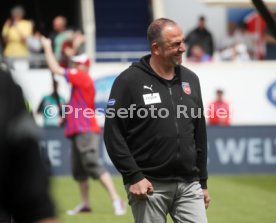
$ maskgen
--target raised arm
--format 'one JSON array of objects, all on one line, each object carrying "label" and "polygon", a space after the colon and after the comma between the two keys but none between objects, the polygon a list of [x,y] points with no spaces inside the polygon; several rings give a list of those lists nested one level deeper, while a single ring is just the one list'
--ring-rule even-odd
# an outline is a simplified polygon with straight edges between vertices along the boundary
[{"label": "raised arm", "polygon": [[43,47],[47,63],[49,67],[49,68],[54,74],[63,75],[65,74],[65,69],[59,65],[59,64],[54,54],[52,49],[51,40],[43,36],[41,38],[41,43]]}]

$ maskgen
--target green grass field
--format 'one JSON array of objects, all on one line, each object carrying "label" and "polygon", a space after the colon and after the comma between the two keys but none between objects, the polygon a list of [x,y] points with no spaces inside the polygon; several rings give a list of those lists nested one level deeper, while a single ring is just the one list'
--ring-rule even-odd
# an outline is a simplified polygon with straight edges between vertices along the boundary
[{"label": "green grass field", "polygon": [[[209,223],[271,223],[276,222],[276,175],[270,175],[264,176],[260,175],[244,176],[222,176],[210,175],[208,183],[212,201],[207,213],[208,215]],[[129,223],[133,222],[131,212],[129,206],[127,215],[123,216],[114,216],[111,203],[107,194],[98,181],[90,181],[90,198],[93,210],[92,214],[82,214],[75,216],[67,216],[65,212],[80,202],[77,184],[69,177],[55,177],[52,182],[53,196],[57,206],[58,215],[61,223]],[[126,195],[120,177],[114,177],[114,181],[121,196],[126,200]],[[168,216],[168,222],[172,222]]]}]

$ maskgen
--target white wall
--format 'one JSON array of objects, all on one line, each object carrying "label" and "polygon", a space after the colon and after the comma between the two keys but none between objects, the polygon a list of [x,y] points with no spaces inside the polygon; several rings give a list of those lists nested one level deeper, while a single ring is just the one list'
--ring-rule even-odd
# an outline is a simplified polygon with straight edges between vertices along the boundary
[{"label": "white wall", "polygon": [[[199,64],[189,63],[184,63],[184,65],[196,73],[199,77],[201,84],[203,100],[205,107],[215,98],[215,92],[218,87],[225,91],[225,99],[233,105],[233,116],[232,125],[276,125],[276,107],[267,98],[266,93],[270,85],[276,81],[276,62],[263,62],[233,63],[229,62],[227,63],[203,63]],[[52,91],[50,71],[45,70],[32,70],[18,71],[14,72],[14,77],[22,87],[27,97],[31,102],[35,111],[40,99],[46,94]],[[129,66],[129,63],[114,63],[110,64],[107,63],[103,64],[94,64],[90,74],[95,79],[111,75],[117,75]],[[70,94],[70,89],[63,78],[59,77],[60,87],[60,93],[68,98]]]},{"label": "white wall", "polygon": [[195,72],[196,72],[199,77],[201,84],[203,100],[206,107],[215,97],[215,92],[218,87],[225,91],[225,99],[232,104],[233,110],[233,117],[232,124],[237,125],[276,125],[276,107],[268,99],[266,94],[268,89],[276,80],[276,62],[252,62],[234,63],[228,62],[230,63],[215,63],[187,64],[185,65]]},{"label": "white wall", "polygon": [[198,0],[163,0],[164,7],[163,8],[164,12],[164,16],[173,20],[180,24],[186,34],[197,25],[198,17],[203,14],[206,18],[207,27],[211,32],[215,40],[216,45],[221,38],[226,35],[227,19],[226,8],[222,6],[209,6],[202,3]]}]

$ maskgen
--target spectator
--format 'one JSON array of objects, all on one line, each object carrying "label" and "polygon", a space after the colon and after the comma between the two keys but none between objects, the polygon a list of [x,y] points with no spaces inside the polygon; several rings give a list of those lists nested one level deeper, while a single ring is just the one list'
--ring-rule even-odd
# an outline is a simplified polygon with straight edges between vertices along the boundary
[{"label": "spectator", "polygon": [[250,59],[257,59],[255,54],[256,50],[256,46],[258,39],[258,34],[253,32],[249,32],[247,29],[247,25],[245,23],[241,23],[239,26],[239,27],[235,36],[236,38],[236,44],[242,44],[245,46],[250,57]]},{"label": "spectator", "polygon": [[205,53],[203,47],[201,45],[197,44],[196,44],[192,46],[191,53],[190,57],[187,60],[187,61],[192,62],[206,62],[211,61],[211,57],[209,55]]},{"label": "spectator", "polygon": [[251,12],[245,16],[244,20],[246,31],[249,35],[249,32],[254,38],[254,45],[253,49],[254,49],[253,55],[253,59],[261,60],[264,59],[265,53],[265,39],[266,23],[260,14],[255,11],[253,11]]},{"label": "spectator", "polygon": [[53,31],[50,35],[50,37],[54,51],[55,56],[59,62],[60,58],[61,60],[61,51],[63,42],[68,39],[72,36],[72,31],[68,30],[67,27],[67,19],[63,16],[56,16],[53,21]]},{"label": "spectator", "polygon": [[237,44],[233,46],[225,49],[220,52],[220,56],[222,60],[229,61],[234,61],[238,62],[245,61],[250,61],[251,59],[246,46],[245,44]]},{"label": "spectator", "polygon": [[224,92],[220,89],[219,88],[216,92],[216,100],[209,105],[208,110],[208,123],[211,125],[225,126],[229,126],[230,124],[230,120],[231,114],[230,107],[229,103],[224,100],[223,97]]},{"label": "spectator", "polygon": [[255,36],[251,33],[248,32],[246,28],[246,24],[243,23],[239,26],[238,30],[235,23],[230,22],[228,25],[228,35],[222,39],[220,47],[220,50],[219,55],[221,60],[228,61],[247,61],[251,60],[254,56],[254,44],[256,40],[256,36]]},{"label": "spectator", "polygon": [[100,128],[97,123],[95,115],[88,115],[86,111],[95,112],[94,100],[95,92],[93,81],[89,75],[90,58],[83,54],[72,58],[74,69],[65,69],[59,65],[53,53],[50,40],[43,37],[41,40],[44,50],[47,62],[51,71],[55,74],[59,75],[63,75],[72,86],[72,91],[69,103],[71,110],[72,111],[67,113],[65,126],[65,134],[72,142],[72,166],[74,179],[78,181],[82,199],[82,203],[72,210],[66,212],[70,215],[74,215],[83,212],[91,212],[88,193],[89,191],[88,177],[92,177],[95,179],[99,179],[109,194],[113,203],[114,211],[115,215],[123,215],[126,211],[125,205],[117,192],[112,180],[111,175],[107,172],[103,166],[99,164],[98,158],[99,150],[99,138]]},{"label": "spectator", "polygon": [[[53,83],[53,92],[49,95],[44,96],[41,101],[38,108],[37,113],[43,115],[44,125],[44,127],[59,127],[63,121],[62,119],[63,118],[58,115],[57,115],[53,117],[51,114],[51,108],[53,112],[54,111],[59,111],[60,107],[61,106],[65,104],[65,100],[62,96],[58,96],[57,91],[58,93],[58,83],[59,82],[55,81]],[[57,101],[57,96],[59,97],[59,101]],[[59,102],[60,104],[60,105],[58,104]]]},{"label": "spectator", "polygon": [[55,214],[53,204],[49,196],[47,175],[42,162],[39,152],[37,128],[34,124],[33,120],[26,110],[21,90],[13,81],[10,75],[7,71],[0,69],[0,101],[1,105],[0,120],[0,210],[0,222],[10,222],[10,216],[11,214],[17,223],[56,223]]},{"label": "spectator", "polygon": [[28,56],[28,52],[27,39],[32,33],[32,23],[29,21],[24,19],[25,11],[23,7],[21,6],[15,6],[11,11],[11,18],[8,19],[5,23],[2,31],[2,35],[5,46],[4,51],[4,56],[10,58],[25,58]]},{"label": "spectator", "polygon": [[211,34],[206,27],[205,21],[205,17],[204,16],[200,16],[198,22],[198,26],[193,30],[189,33],[187,34],[186,39],[185,41],[188,47],[187,52],[187,58],[189,58],[190,57],[192,53],[191,50],[194,45],[198,44],[202,46],[206,54],[210,56],[211,57],[213,56],[214,48],[213,38]]},{"label": "spectator", "polygon": [[237,44],[237,40],[236,36],[237,32],[237,27],[236,23],[232,22],[229,22],[227,28],[227,35],[222,38],[219,43],[219,47],[218,47],[220,51],[224,50],[228,48],[230,48]]},{"label": "spectator", "polygon": [[33,25],[32,35],[27,38],[27,44],[29,52],[30,67],[31,66],[33,68],[38,68],[42,67],[43,63],[45,60],[43,56],[41,43],[40,40],[41,34],[36,28],[34,22]]},{"label": "spectator", "polygon": [[34,23],[32,23],[32,33],[27,39],[27,44],[29,51],[34,53],[38,53],[42,51],[42,48],[40,40],[41,34],[36,28]]}]

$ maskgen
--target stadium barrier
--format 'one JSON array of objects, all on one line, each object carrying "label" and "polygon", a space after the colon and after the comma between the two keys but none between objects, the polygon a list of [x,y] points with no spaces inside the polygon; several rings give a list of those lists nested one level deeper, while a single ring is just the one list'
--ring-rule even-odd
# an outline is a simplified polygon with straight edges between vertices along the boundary
[{"label": "stadium barrier", "polygon": [[[208,169],[210,174],[240,174],[244,173],[248,174],[255,173],[276,173],[276,126],[238,126],[224,127],[208,126]],[[64,137],[63,130],[62,128],[48,128],[44,130],[44,138],[40,142],[40,146],[43,154],[47,154],[51,163],[53,175],[70,175],[70,141]],[[113,174],[118,174],[109,157],[102,139],[101,138],[100,149],[100,162]]]}]

